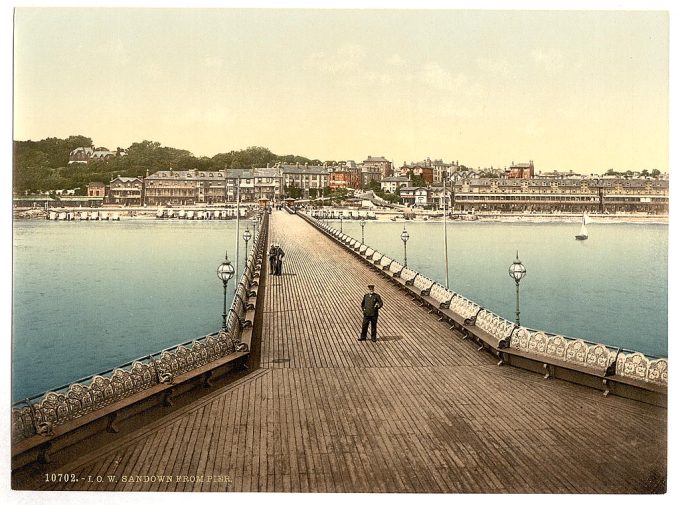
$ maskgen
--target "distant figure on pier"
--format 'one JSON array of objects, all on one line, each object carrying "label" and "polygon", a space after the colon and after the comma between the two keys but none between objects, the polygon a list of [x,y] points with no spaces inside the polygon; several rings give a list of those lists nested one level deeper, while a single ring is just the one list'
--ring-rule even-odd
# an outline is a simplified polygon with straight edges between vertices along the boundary
[{"label": "distant figure on pier", "polygon": [[363,320],[361,334],[359,341],[364,341],[366,340],[369,323],[371,327],[371,340],[376,343],[377,339],[377,322],[380,308],[383,308],[383,301],[379,294],[375,293],[375,285],[368,285],[369,292],[362,298],[361,306],[363,313]]},{"label": "distant figure on pier", "polygon": [[277,245],[276,249],[275,264],[274,275],[278,276],[282,275],[282,260],[285,255],[284,251],[281,247]]},{"label": "distant figure on pier", "polygon": [[270,247],[268,255],[270,270],[270,274],[274,275],[275,274],[276,262],[277,253],[276,248],[276,244],[272,244]]}]

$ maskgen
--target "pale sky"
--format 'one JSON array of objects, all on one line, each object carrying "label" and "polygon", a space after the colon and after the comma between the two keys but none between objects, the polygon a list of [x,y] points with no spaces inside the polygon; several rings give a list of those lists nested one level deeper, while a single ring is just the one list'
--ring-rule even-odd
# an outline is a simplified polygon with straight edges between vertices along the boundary
[{"label": "pale sky", "polygon": [[432,157],[476,167],[501,166],[533,160],[538,171],[571,170],[581,173],[601,173],[607,170],[668,170],[668,13],[638,11],[294,10],[31,8],[16,9],[14,40],[14,138],[21,141],[82,134],[111,149],[147,139],[207,156],[255,145],[267,147],[277,154],[298,154],[312,158],[362,161],[367,155],[382,155],[398,164]]}]

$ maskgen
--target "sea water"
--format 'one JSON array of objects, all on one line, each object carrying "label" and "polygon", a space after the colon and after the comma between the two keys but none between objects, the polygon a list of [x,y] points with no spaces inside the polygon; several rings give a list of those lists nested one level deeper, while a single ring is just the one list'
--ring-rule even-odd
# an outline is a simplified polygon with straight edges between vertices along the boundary
[{"label": "sea water", "polygon": [[[364,230],[364,242],[399,262],[404,262],[404,245],[400,237],[403,229],[407,229],[406,258],[409,267],[446,286],[446,254],[448,250],[449,288],[510,321],[516,320],[516,285],[507,270],[518,255],[528,272],[520,284],[520,323],[527,327],[658,356],[667,356],[668,318],[668,226],[664,224],[639,224],[595,222],[588,225],[589,239],[579,242],[574,237],[580,230],[580,223],[474,222],[448,221],[446,231],[448,245],[445,249],[444,222],[387,222],[367,221]],[[357,221],[343,221],[343,231],[361,241],[361,228]],[[339,220],[331,224],[339,229]]]},{"label": "sea water", "polygon": [[[129,220],[116,222],[53,222],[36,220],[14,222],[13,286],[12,399],[19,400],[218,330],[222,322],[223,286],[215,273],[227,249],[234,262],[236,221]],[[667,270],[668,226],[655,224],[590,223],[590,239],[575,241],[580,224],[544,223],[448,222],[449,288],[510,320],[515,320],[515,284],[507,272],[517,253],[528,272],[520,285],[521,325],[659,356],[667,356]],[[405,226],[410,235],[406,252],[409,266],[446,285],[443,222],[416,222],[400,223],[368,221],[364,230],[365,242],[402,262],[404,250],[400,235]],[[362,231],[357,221],[343,221],[343,231],[359,239]],[[244,241],[240,241],[239,270],[244,266]],[[227,292],[231,303],[236,275]],[[241,222],[240,236],[247,223]]]},{"label": "sea water", "polygon": [[[224,286],[215,273],[228,251],[234,264],[236,221],[127,220],[114,222],[84,222],[15,221],[14,226],[13,282],[13,399],[18,400],[117,366],[132,360],[219,330],[222,323]],[[239,271],[228,285],[228,304],[232,302],[235,285],[243,269],[245,243],[240,241]],[[240,229],[241,236],[247,223],[242,222]]]}]

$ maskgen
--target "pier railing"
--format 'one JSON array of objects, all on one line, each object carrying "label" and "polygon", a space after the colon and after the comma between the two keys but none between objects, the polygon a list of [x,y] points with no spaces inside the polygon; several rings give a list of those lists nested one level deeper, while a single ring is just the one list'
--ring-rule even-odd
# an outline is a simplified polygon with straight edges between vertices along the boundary
[{"label": "pier railing", "polygon": [[457,329],[465,338],[475,340],[482,349],[490,350],[500,358],[499,365],[507,362],[525,367],[527,361],[537,363],[546,378],[558,376],[566,378],[565,370],[596,377],[606,396],[612,390],[623,389],[627,386],[645,389],[661,395],[667,395],[668,375],[668,359],[643,354],[635,351],[519,326],[460,294],[448,289],[425,276],[331,226],[308,215],[297,213],[314,226],[400,285],[423,305],[451,325],[449,329]]},{"label": "pier railing", "polygon": [[253,245],[248,256],[246,266],[238,283],[226,322],[226,327],[203,337],[188,341],[136,359],[112,369],[79,379],[73,382],[15,403],[12,408],[12,433],[13,455],[40,445],[45,441],[96,420],[102,415],[110,416],[107,431],[112,431],[117,405],[122,408],[155,395],[161,395],[163,404],[170,404],[169,399],[175,387],[191,379],[202,379],[207,386],[214,368],[233,362],[249,354],[251,331],[255,307],[252,301],[257,299],[257,292],[267,238],[268,216],[265,212],[253,238]]}]

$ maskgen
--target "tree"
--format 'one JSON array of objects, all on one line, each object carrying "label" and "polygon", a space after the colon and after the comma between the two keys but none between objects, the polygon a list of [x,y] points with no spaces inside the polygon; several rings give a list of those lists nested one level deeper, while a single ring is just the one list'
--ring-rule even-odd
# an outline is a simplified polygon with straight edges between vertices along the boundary
[{"label": "tree", "polygon": [[413,175],[411,181],[411,185],[414,187],[424,187],[427,185],[426,182],[422,176],[423,175]]},{"label": "tree", "polygon": [[294,155],[280,155],[276,157],[276,161],[287,164],[295,164],[300,163],[298,164],[304,165],[304,163],[312,164],[310,159],[305,157]]},{"label": "tree", "polygon": [[340,201],[346,199],[349,193],[349,191],[345,188],[339,188],[334,191],[333,195],[333,199],[337,201]]},{"label": "tree", "polygon": [[[118,156],[105,160],[68,164],[70,152],[79,147],[94,147],[92,139],[82,135],[72,135],[65,139],[49,138],[38,141],[14,141],[13,188],[16,193],[43,191],[53,189],[71,189],[85,186],[90,182],[101,182],[108,183],[115,176],[134,177],[169,169],[180,170],[217,171],[232,168],[249,169],[253,167],[261,167],[279,162],[292,163],[321,163],[317,161],[293,154],[281,156],[275,154],[265,147],[252,146],[242,150],[219,153],[211,157],[196,157],[187,150],[164,146],[160,142],[148,140],[133,143],[128,147],[126,156]],[[330,193],[329,189],[325,188],[326,195]]]},{"label": "tree", "polygon": [[380,195],[378,195],[382,198],[387,201],[391,203],[398,203],[400,199],[398,195],[390,193],[384,193]]},{"label": "tree", "polygon": [[302,197],[303,195],[303,190],[300,188],[298,188],[293,185],[289,186],[290,185],[285,185],[284,188],[284,195],[287,197],[297,199]]}]

